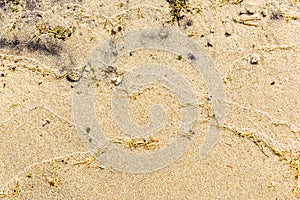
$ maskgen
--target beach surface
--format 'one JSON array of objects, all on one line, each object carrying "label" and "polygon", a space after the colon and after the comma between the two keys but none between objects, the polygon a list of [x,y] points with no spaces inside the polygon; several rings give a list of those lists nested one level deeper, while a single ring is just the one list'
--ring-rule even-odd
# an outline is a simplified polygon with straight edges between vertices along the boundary
[{"label": "beach surface", "polygon": [[[31,1],[20,0],[16,1],[0,1],[0,199],[299,199],[300,195],[300,5],[299,0],[218,0],[162,1],[158,0],[98,1],[71,0]],[[125,91],[128,83],[133,83],[131,92]]]}]

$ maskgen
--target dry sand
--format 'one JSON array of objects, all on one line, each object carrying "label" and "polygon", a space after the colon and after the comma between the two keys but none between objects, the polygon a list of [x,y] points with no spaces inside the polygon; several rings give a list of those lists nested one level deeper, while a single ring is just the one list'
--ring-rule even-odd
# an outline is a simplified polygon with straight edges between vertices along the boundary
[{"label": "dry sand", "polygon": [[[300,198],[299,164],[300,140],[300,2],[296,0],[252,0],[221,0],[189,1],[188,9],[182,10],[183,18],[173,23],[166,23],[170,18],[170,9],[168,1],[83,1],[79,0],[47,1],[0,1],[0,141],[0,198],[7,199],[295,199]],[[203,158],[199,158],[199,151],[214,115],[214,109],[209,97],[205,81],[187,60],[169,52],[148,49],[134,52],[132,56],[126,55],[113,62],[119,73],[108,73],[97,81],[98,85],[95,97],[95,108],[99,125],[112,141],[118,141],[118,148],[138,154],[146,153],[167,146],[180,132],[180,102],[168,89],[158,84],[149,85],[139,89],[129,107],[129,111],[132,121],[142,126],[149,123],[148,111],[153,103],[159,103],[166,111],[165,129],[155,134],[156,141],[145,144],[137,144],[125,135],[114,121],[111,105],[112,92],[116,86],[111,81],[138,66],[157,63],[171,67],[184,77],[190,84],[199,103],[200,113],[194,140],[186,152],[175,162],[161,169],[147,173],[127,173],[99,161],[89,152],[76,127],[73,112],[73,93],[80,82],[70,82],[66,77],[72,73],[79,73],[84,65],[88,56],[105,40],[110,38],[116,41],[129,31],[141,29],[146,27],[158,27],[176,31],[196,42],[211,58],[223,81],[226,94],[226,112],[224,122],[220,127],[220,138],[212,150]]]}]

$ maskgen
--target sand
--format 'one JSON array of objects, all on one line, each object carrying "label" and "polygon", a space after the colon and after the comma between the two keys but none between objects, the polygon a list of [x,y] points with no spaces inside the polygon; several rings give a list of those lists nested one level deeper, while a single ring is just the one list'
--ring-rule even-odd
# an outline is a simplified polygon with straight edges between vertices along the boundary
[{"label": "sand", "polygon": [[[0,199],[295,199],[300,198],[300,99],[300,4],[298,0],[255,1],[220,0],[190,1],[180,11],[174,7],[171,19],[172,1],[87,1],[71,0],[38,2],[40,1],[0,1],[0,177]],[[127,87],[131,83],[136,85],[130,92]]]}]

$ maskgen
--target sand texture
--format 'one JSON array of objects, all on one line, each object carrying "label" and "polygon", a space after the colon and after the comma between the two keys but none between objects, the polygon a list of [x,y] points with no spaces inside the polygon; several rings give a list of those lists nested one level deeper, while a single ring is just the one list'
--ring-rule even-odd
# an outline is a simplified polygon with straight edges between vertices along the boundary
[{"label": "sand texture", "polygon": [[[173,0],[135,0],[121,1],[51,0],[47,1],[29,0],[0,0],[0,199],[296,199],[300,197],[300,2],[296,0],[191,0],[187,1]],[[136,84],[129,92],[129,84]]]}]

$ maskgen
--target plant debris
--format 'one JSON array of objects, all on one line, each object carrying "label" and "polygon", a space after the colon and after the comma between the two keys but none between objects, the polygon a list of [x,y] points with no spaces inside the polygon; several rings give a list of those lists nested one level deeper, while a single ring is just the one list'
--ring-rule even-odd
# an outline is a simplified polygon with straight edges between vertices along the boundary
[{"label": "plant debris", "polygon": [[[263,138],[256,134],[251,132],[246,131],[244,132],[232,126],[228,125],[223,125],[222,128],[226,130],[233,132],[235,136],[236,135],[240,137],[245,138],[253,142],[262,152],[262,153],[268,157],[269,156],[265,153],[264,148],[267,148],[271,150],[275,155],[279,156],[280,160],[282,160],[289,164],[290,167],[293,172],[294,176],[298,181],[300,177],[300,153],[295,153],[285,150],[281,150],[279,149],[275,146],[264,140]],[[299,186],[295,186],[293,190],[294,193],[299,194],[300,188],[299,190]]]},{"label": "plant debris", "polygon": [[277,50],[289,50],[293,48],[295,46],[285,45],[275,45],[267,47],[255,48],[258,50],[262,50],[268,52],[274,51]]},{"label": "plant debris", "polygon": [[88,155],[87,158],[85,158],[84,160],[76,161],[74,164],[73,162],[74,167],[76,165],[86,165],[87,167],[91,167],[91,163],[93,163],[96,159],[96,157],[94,156]]},{"label": "plant debris", "polygon": [[215,2],[216,3],[220,5],[231,4],[239,4],[243,2],[243,0],[214,0]]},{"label": "plant debris", "polygon": [[257,20],[258,21],[262,19],[260,18],[255,17],[251,18],[246,18],[238,17],[234,17],[233,20],[234,22],[244,24],[242,25],[254,26],[258,26]]},{"label": "plant debris", "polygon": [[148,150],[155,149],[158,145],[159,140],[157,138],[151,137],[147,139],[131,139],[127,140],[121,139],[117,139],[113,141],[116,144],[126,144],[128,148],[133,149],[142,148]]},{"label": "plant debris", "polygon": [[167,0],[168,4],[169,2],[169,7],[171,8],[170,13],[170,20],[168,22],[174,23],[173,22],[177,21],[179,25],[179,20],[183,18],[182,10],[187,9],[187,4],[186,0]]},{"label": "plant debris", "polygon": [[65,40],[73,35],[75,31],[75,27],[63,27],[59,25],[52,28],[52,27],[47,26],[47,24],[46,23],[42,23],[37,25],[36,24],[36,29],[37,29],[39,33],[34,35],[34,37],[38,37],[37,36],[46,34],[56,39],[63,40]]},{"label": "plant debris", "polygon": [[299,198],[300,198],[300,185],[296,186],[295,186],[292,191],[294,194],[295,192],[296,197]]}]

